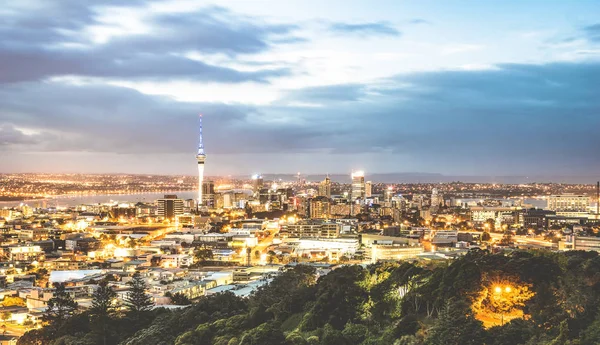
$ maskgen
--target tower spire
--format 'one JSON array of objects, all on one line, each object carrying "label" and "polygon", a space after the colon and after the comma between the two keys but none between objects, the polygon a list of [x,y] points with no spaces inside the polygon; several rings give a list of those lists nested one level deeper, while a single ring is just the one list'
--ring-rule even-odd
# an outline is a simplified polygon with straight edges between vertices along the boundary
[{"label": "tower spire", "polygon": [[201,156],[205,155],[203,140],[202,125],[202,114],[199,114],[199,140],[197,156]]},{"label": "tower spire", "polygon": [[204,149],[203,139],[202,132],[202,116],[200,113],[199,118],[199,140],[198,149],[196,157],[197,162],[198,166],[198,199],[197,201],[199,206],[203,204],[203,193],[204,171],[204,164],[206,159],[206,155]]}]

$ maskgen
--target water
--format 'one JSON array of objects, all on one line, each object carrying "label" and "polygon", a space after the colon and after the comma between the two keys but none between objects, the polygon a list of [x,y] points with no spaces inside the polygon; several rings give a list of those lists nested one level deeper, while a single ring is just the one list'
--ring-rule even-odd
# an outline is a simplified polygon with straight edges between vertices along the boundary
[{"label": "water", "polygon": [[174,194],[183,199],[195,199],[197,195],[197,191],[175,191],[173,192],[149,193],[125,194],[91,195],[65,196],[59,196],[54,198],[22,201],[8,201],[0,202],[0,207],[13,207],[18,206],[21,204],[26,204],[33,207],[40,206],[45,202],[48,207],[63,207],[74,206],[82,204],[94,204],[116,202],[122,203],[129,202],[133,203],[142,202],[153,202],[158,199],[162,198],[167,194]]}]

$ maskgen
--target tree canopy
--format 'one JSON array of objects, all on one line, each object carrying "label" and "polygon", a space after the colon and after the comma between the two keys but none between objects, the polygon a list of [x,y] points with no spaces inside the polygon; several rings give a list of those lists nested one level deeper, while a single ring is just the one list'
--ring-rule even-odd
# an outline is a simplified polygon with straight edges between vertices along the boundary
[{"label": "tree canopy", "polygon": [[[131,282],[132,291],[138,291],[127,299],[130,313],[120,314],[111,312],[111,293],[104,287],[96,291],[92,308],[77,314],[69,313],[60,318],[62,325],[56,328],[47,327],[29,332],[19,340],[19,344],[46,344],[199,345],[246,345],[255,344],[278,345],[450,345],[538,345],[545,344],[588,345],[600,343],[600,258],[597,253],[576,251],[561,253],[527,251],[493,254],[486,251],[473,251],[452,261],[439,263],[400,262],[396,263],[379,263],[367,266],[343,265],[320,277],[314,268],[301,265],[289,267],[246,299],[228,292],[199,298],[190,305],[178,310],[151,309],[143,280],[138,274]],[[99,321],[102,314],[111,333],[105,338],[98,335]],[[64,292],[59,291],[52,305],[73,305],[64,301]],[[133,311],[140,312],[137,321],[131,323]]]}]

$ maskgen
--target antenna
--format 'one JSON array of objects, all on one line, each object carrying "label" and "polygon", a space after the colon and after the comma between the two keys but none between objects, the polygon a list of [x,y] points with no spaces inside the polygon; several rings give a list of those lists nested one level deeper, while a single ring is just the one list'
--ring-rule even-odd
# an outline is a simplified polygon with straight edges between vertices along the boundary
[{"label": "antenna", "polygon": [[203,141],[202,124],[202,114],[199,114],[199,138],[198,151],[197,155],[200,156],[204,156],[205,154]]}]

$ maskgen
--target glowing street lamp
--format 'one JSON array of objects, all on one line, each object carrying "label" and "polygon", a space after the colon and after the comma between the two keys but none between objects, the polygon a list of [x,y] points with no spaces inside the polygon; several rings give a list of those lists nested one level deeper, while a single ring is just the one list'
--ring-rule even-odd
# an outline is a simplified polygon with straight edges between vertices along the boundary
[{"label": "glowing street lamp", "polygon": [[[504,287],[504,289],[500,286],[495,286],[494,290],[497,299],[503,298],[507,298],[503,296],[502,297],[503,293],[506,293],[507,294],[512,292],[512,287],[507,285],[507,286]],[[501,325],[503,325],[503,320],[504,314],[502,311],[501,316]]]}]

